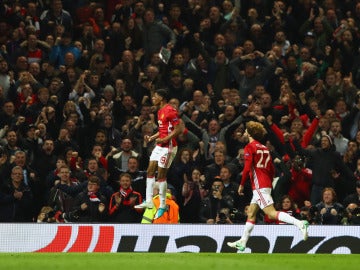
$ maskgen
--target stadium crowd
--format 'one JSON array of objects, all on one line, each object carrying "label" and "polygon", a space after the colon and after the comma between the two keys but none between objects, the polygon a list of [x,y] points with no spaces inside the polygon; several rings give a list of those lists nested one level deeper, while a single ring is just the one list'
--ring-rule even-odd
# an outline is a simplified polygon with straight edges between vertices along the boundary
[{"label": "stadium crowd", "polygon": [[[247,208],[252,195],[250,186],[245,186],[245,196],[239,196],[237,192],[244,162],[244,125],[249,120],[261,121],[267,130],[266,142],[276,167],[276,177],[273,183],[273,195],[277,209],[317,224],[360,224],[360,56],[359,52],[360,26],[360,1],[338,0],[113,0],[3,0],[0,4],[0,222],[84,222],[145,223],[157,222],[133,206],[145,200],[146,170],[154,143],[146,143],[143,136],[155,134],[157,127],[157,113],[150,99],[155,89],[166,88],[170,96],[169,103],[177,109],[187,129],[178,137],[178,154],[168,173],[168,196],[169,214],[156,223],[189,223],[228,224],[245,222]],[[260,214],[259,223],[272,224],[272,220]]]}]

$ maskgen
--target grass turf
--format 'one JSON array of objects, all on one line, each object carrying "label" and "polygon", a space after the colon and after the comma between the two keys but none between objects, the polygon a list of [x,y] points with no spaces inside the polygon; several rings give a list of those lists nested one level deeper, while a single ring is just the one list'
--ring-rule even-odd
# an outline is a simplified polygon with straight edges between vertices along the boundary
[{"label": "grass turf", "polygon": [[133,267],[133,270],[150,270],[154,269],[159,270],[169,270],[178,269],[215,270],[219,269],[223,270],[238,269],[264,269],[268,270],[289,269],[304,269],[308,270],[317,269],[336,270],[343,269],[352,270],[359,269],[360,255],[310,254],[250,254],[216,253],[111,253],[0,253],[0,269],[9,270],[13,270],[63,269],[90,270],[95,269],[99,270],[122,269],[125,267]]}]

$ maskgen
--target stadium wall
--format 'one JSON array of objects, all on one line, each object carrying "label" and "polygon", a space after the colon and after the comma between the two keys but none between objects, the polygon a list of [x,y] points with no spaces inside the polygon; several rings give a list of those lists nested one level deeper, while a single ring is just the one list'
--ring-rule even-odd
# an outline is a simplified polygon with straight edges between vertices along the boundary
[{"label": "stadium wall", "polygon": [[[0,252],[170,252],[203,252],[222,253],[237,252],[227,246],[225,242],[237,240],[243,229],[243,225],[184,225],[180,224],[174,225],[134,224],[7,224],[0,224]],[[302,241],[302,236],[300,232],[295,226],[285,225],[256,225],[244,253],[307,253],[360,254],[360,226],[309,226],[309,238],[306,242]]]}]

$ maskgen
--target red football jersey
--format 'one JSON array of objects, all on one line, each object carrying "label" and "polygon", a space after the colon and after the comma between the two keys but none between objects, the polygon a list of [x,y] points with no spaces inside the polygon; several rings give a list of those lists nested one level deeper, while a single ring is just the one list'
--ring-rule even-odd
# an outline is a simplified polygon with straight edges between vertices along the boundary
[{"label": "red football jersey", "polygon": [[251,185],[253,190],[263,188],[272,188],[272,183],[274,175],[274,167],[271,155],[269,149],[258,141],[255,140],[245,146],[244,151],[244,160],[245,162],[241,181],[241,185],[244,185],[248,177],[250,177]]},{"label": "red football jersey", "polygon": [[[177,110],[167,103],[165,106],[158,110],[158,124],[159,138],[163,138],[167,136],[173,131],[175,126],[179,124],[180,122]],[[168,147],[170,142],[172,147],[178,146],[177,145],[176,138],[174,138],[169,142],[158,145],[164,147]]]}]

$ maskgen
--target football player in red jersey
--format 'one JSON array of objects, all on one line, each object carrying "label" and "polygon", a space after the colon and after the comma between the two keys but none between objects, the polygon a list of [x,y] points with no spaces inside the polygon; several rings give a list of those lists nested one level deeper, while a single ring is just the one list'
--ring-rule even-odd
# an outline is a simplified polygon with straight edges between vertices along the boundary
[{"label": "football player in red jersey", "polygon": [[153,104],[159,108],[157,115],[158,125],[158,132],[151,136],[145,136],[145,140],[148,142],[155,140],[156,145],[151,154],[147,171],[146,196],[146,200],[141,204],[134,207],[137,208],[153,208],[154,206],[152,201],[153,193],[153,186],[155,182],[155,172],[158,171],[157,180],[159,184],[159,189],[160,205],[154,218],[158,218],[162,216],[166,210],[166,198],[167,180],[166,178],[167,172],[171,164],[175,157],[177,150],[177,146],[176,137],[184,131],[184,125],[180,118],[176,109],[168,103],[168,91],[165,89],[158,89],[153,96],[152,99]]},{"label": "football player in red jersey", "polygon": [[244,135],[247,136],[249,142],[244,149],[244,158],[245,162],[241,182],[238,191],[239,195],[243,195],[244,185],[248,178],[250,179],[253,192],[253,196],[247,213],[247,219],[241,239],[234,242],[227,242],[228,246],[235,248],[241,251],[245,251],[246,244],[255,225],[257,213],[261,208],[270,219],[277,220],[290,224],[296,225],[302,232],[304,241],[308,239],[308,222],[299,220],[283,212],[276,211],[273,200],[271,196],[272,183],[274,176],[274,166],[269,149],[260,142],[263,138],[266,132],[266,131],[262,124],[258,122],[250,121],[246,125],[246,129]]}]

